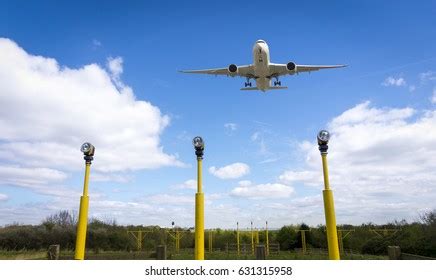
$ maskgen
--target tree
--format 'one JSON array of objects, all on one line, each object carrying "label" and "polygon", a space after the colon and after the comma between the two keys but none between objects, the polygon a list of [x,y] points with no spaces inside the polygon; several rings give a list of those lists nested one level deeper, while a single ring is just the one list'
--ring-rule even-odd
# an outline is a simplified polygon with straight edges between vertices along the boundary
[{"label": "tree", "polygon": [[291,226],[283,226],[279,231],[277,234],[277,241],[280,245],[280,249],[286,250],[295,249],[297,246],[297,242],[298,242],[297,238],[297,234],[295,230],[295,227]]}]

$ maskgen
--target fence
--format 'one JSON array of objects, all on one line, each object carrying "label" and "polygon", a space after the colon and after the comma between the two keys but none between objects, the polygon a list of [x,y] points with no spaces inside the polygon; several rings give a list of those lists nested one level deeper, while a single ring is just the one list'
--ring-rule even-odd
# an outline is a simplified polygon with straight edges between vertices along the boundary
[{"label": "fence", "polygon": [[389,259],[392,260],[436,260],[436,258],[434,258],[423,256],[405,253],[401,252],[401,248],[398,246],[388,246],[388,251]]}]

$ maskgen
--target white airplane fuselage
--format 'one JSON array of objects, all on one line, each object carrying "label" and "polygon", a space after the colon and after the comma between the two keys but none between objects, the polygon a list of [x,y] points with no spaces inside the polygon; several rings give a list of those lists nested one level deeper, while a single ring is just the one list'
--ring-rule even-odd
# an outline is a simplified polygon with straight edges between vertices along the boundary
[{"label": "white airplane fuselage", "polygon": [[271,85],[270,76],[269,78],[270,73],[269,68],[270,60],[269,47],[264,41],[260,40],[254,44],[253,49],[253,62],[256,79],[255,78],[257,88],[262,91],[266,91]]}]

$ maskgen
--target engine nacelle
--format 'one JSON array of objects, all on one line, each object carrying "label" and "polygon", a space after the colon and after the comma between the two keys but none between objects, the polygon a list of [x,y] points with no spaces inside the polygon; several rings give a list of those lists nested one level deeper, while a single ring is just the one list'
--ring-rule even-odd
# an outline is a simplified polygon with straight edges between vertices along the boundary
[{"label": "engine nacelle", "polygon": [[291,72],[295,72],[297,71],[297,67],[295,63],[293,62],[288,62],[286,65],[288,71]]},{"label": "engine nacelle", "polygon": [[233,76],[237,74],[238,68],[235,64],[230,64],[228,68],[228,70],[229,74]]}]

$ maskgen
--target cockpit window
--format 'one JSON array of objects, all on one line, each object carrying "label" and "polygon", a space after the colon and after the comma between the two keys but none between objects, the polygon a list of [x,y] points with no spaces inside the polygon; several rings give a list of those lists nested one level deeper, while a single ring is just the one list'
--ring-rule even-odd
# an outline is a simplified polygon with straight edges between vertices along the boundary
[{"label": "cockpit window", "polygon": [[256,43],[265,43],[265,41],[263,40],[257,40]]}]

